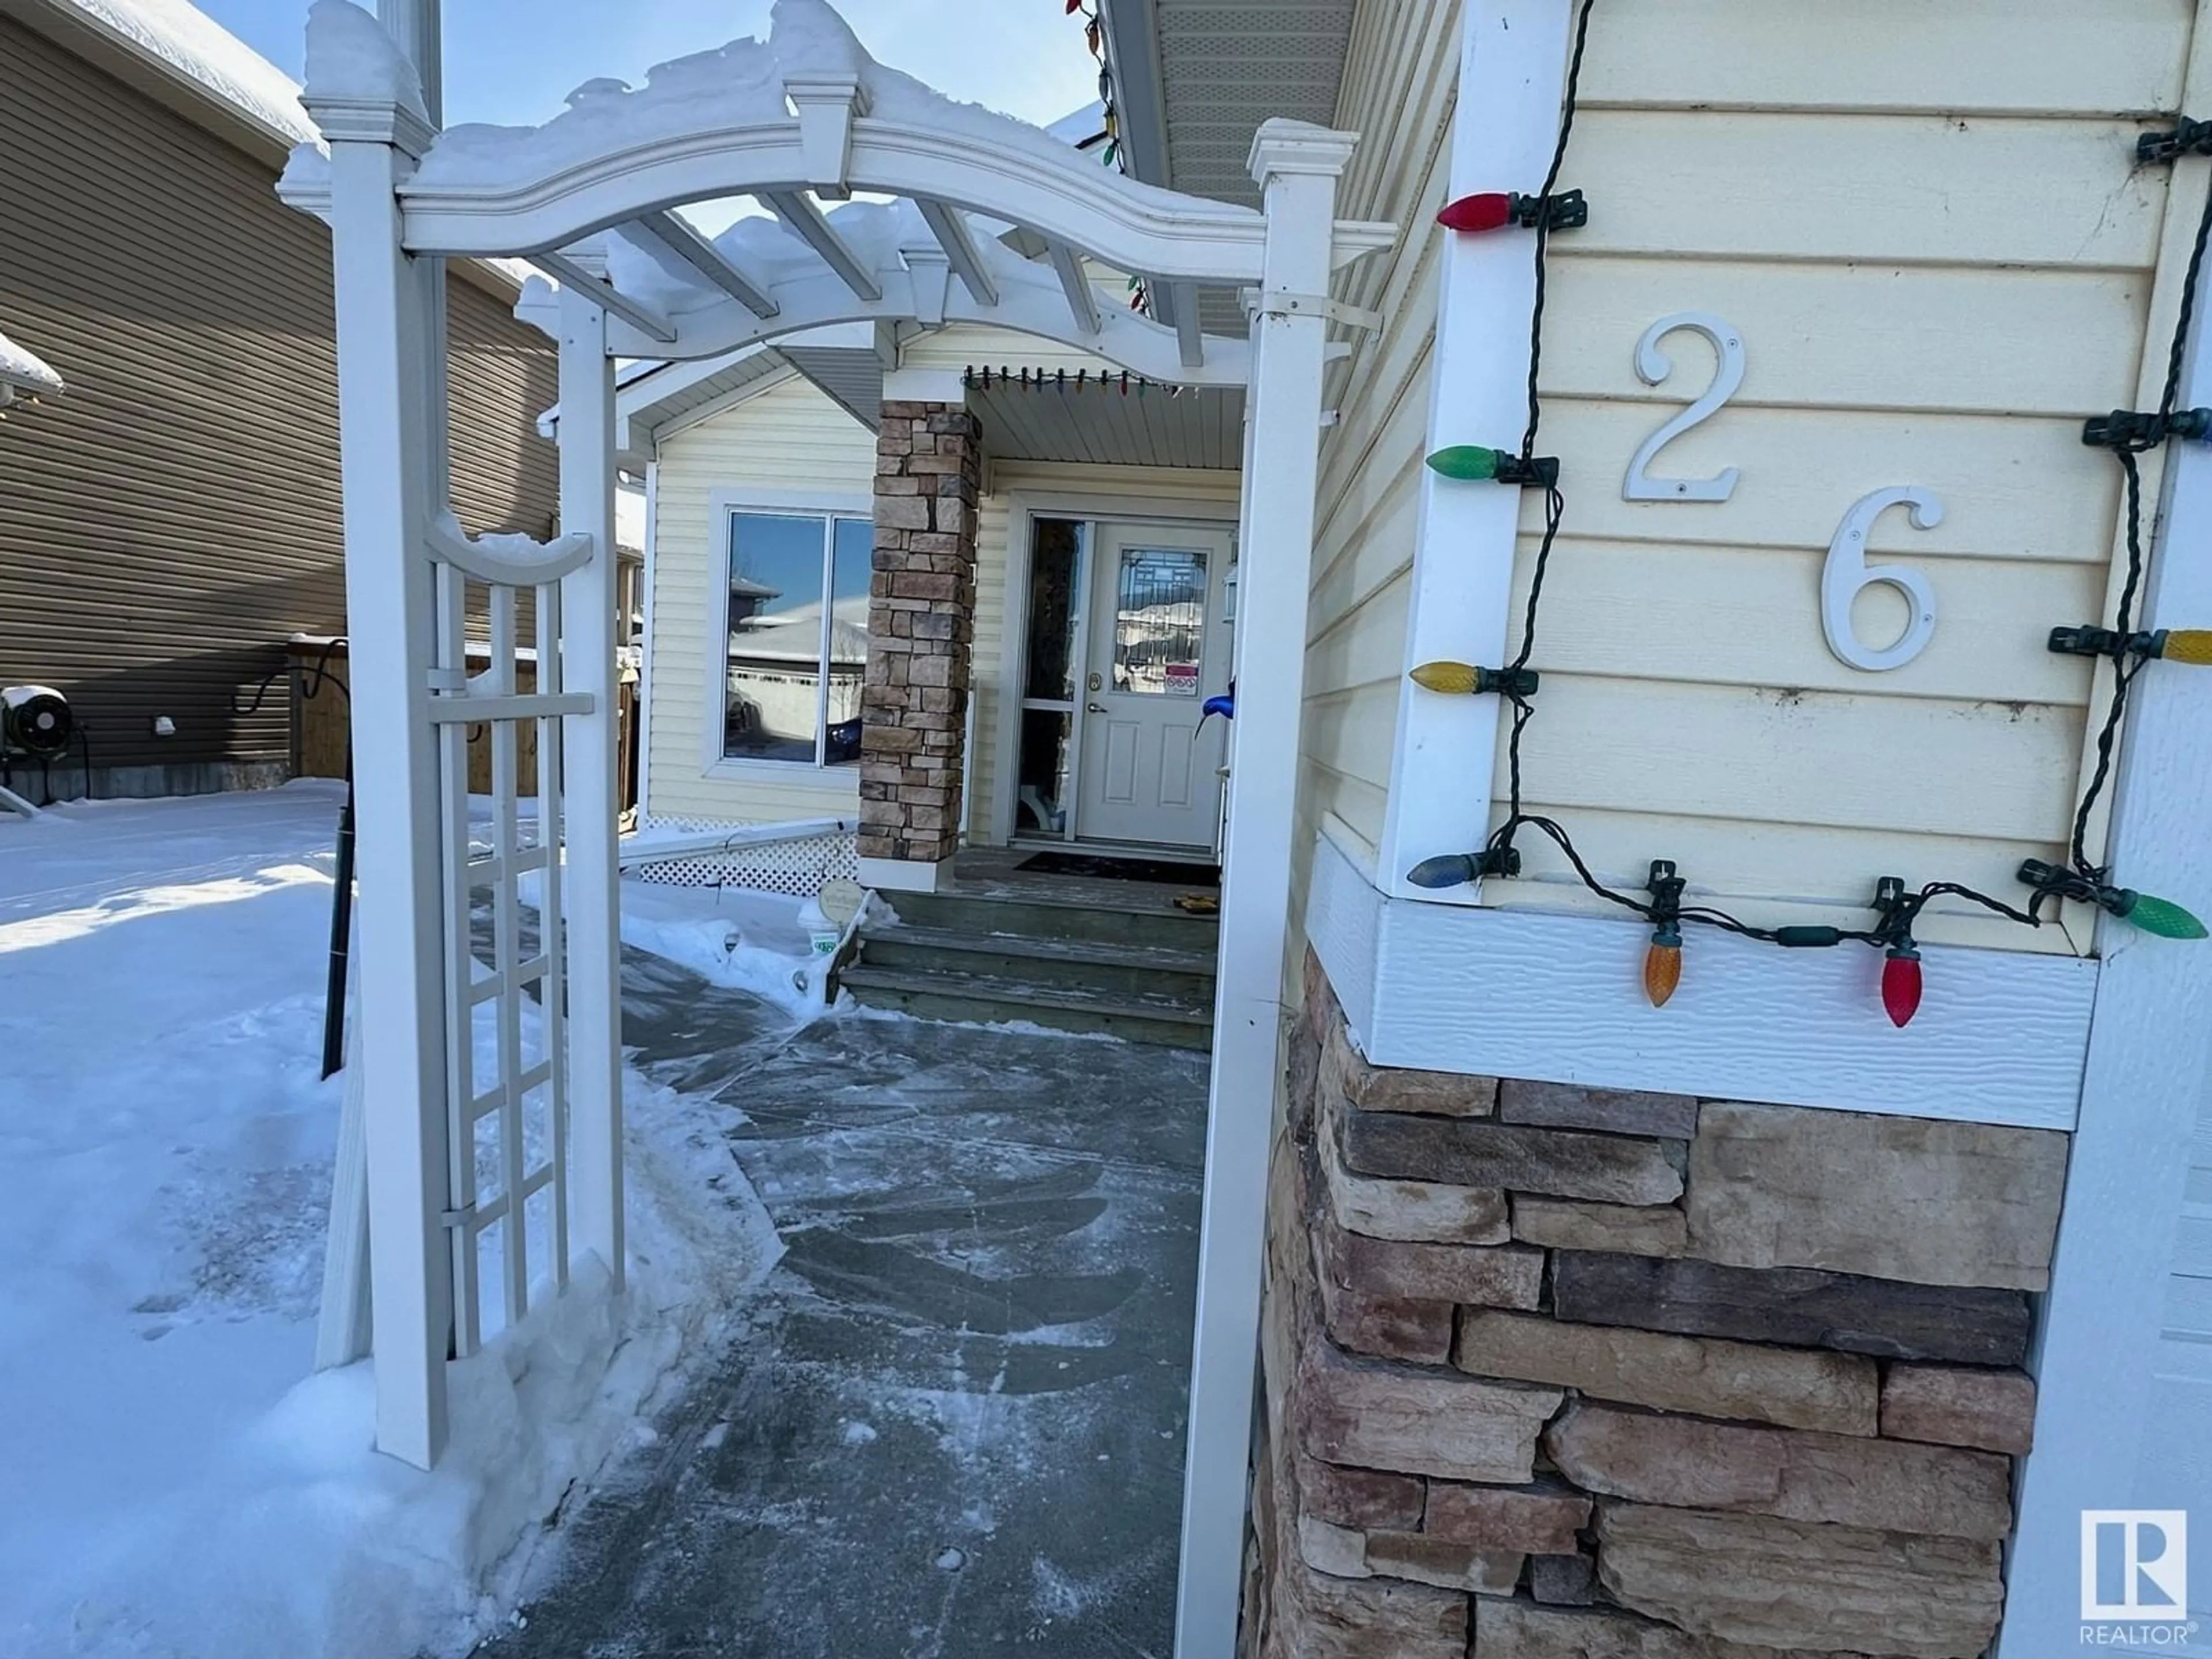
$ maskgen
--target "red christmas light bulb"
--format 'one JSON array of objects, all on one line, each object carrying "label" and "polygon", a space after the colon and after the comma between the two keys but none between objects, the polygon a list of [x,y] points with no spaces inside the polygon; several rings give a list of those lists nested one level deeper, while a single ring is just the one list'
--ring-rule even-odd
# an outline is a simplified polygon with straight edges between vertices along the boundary
[{"label": "red christmas light bulb", "polygon": [[1920,956],[1909,941],[1888,949],[1881,975],[1881,995],[1884,1007],[1893,1024],[1901,1028],[1910,1023],[1921,1006],[1923,986]]},{"label": "red christmas light bulb", "polygon": [[1438,222],[1447,228],[1462,233],[1483,233],[1502,228],[1514,222],[1516,198],[1511,192],[1485,192],[1462,198],[1448,204],[1437,216]]}]

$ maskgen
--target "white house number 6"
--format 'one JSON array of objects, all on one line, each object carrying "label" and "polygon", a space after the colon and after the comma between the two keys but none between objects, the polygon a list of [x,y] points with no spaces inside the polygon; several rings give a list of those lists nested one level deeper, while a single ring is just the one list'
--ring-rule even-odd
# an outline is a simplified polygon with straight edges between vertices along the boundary
[{"label": "white house number 6", "polygon": [[[1912,660],[1926,647],[1936,624],[1936,603],[1931,584],[1917,568],[1895,563],[1869,567],[1865,558],[1869,535],[1880,515],[1894,506],[1908,507],[1912,526],[1922,531],[1935,528],[1943,518],[1943,507],[1934,493],[1917,486],[1884,488],[1863,496],[1848,511],[1832,541],[1823,572],[1821,592],[1822,624],[1832,653],[1848,665],[1869,672],[1896,669]],[[1879,650],[1867,647],[1856,634],[1852,615],[1854,599],[1867,586],[1887,583],[1905,597],[1911,609],[1911,620],[1895,643]]]}]

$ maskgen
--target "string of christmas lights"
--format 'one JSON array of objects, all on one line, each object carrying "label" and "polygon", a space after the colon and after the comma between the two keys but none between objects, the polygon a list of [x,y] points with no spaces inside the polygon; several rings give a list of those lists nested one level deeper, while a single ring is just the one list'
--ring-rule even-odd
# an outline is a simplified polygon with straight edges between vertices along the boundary
[{"label": "string of christmas lights", "polygon": [[[1563,824],[1523,808],[1522,740],[1535,708],[1540,674],[1532,666],[1546,579],[1565,510],[1557,458],[1536,454],[1543,411],[1540,386],[1549,240],[1553,233],[1585,225],[1589,210],[1582,191],[1558,191],[1571,138],[1595,0],[1583,0],[1577,19],[1556,145],[1542,187],[1533,195],[1494,191],[1456,199],[1437,218],[1453,234],[1475,236],[1521,228],[1533,233],[1534,272],[1526,428],[1517,450],[1455,444],[1426,458],[1429,467],[1447,479],[1541,489],[1544,512],[1516,655],[1501,669],[1447,662],[1421,664],[1409,678],[1437,695],[1498,695],[1512,709],[1507,744],[1508,812],[1479,851],[1426,858],[1407,873],[1411,883],[1436,890],[1521,872],[1518,833],[1531,830],[1553,842],[1587,890],[1652,925],[1643,968],[1643,988],[1653,1006],[1664,1006],[1681,983],[1684,924],[1701,925],[1784,948],[1826,948],[1855,942],[1883,950],[1881,1000],[1893,1024],[1905,1026],[1921,1007],[1924,979],[1913,929],[1929,902],[1954,896],[2023,927],[2043,927],[2066,900],[2087,902],[2148,933],[2178,939],[2206,938],[2204,923],[2173,902],[2115,885],[2087,850],[2096,806],[2110,781],[2114,752],[2135,680],[2152,661],[2212,665],[2212,629],[2138,631],[2132,626],[2147,568],[2138,456],[2174,438],[2212,441],[2212,409],[2176,410],[2197,290],[2212,230],[2212,194],[2197,225],[2160,404],[2154,412],[2119,411],[2086,422],[2083,442],[2113,450],[2125,477],[2125,571],[2113,626],[2057,627],[2047,641],[2051,651],[2112,659],[2113,690],[2095,744],[2096,762],[2079,799],[2065,865],[2027,860],[2018,875],[2032,892],[2022,908],[1955,882],[1933,881],[1914,891],[1900,878],[1883,878],[1869,906],[1876,920],[1865,929],[1809,925],[1759,927],[1715,906],[1683,903],[1687,884],[1672,860],[1653,860],[1642,898],[1609,886],[1589,868]],[[2212,155],[2212,124],[2183,123],[2173,134],[2145,136],[2137,147],[2142,161],[2170,161],[2186,151]]]},{"label": "string of christmas lights", "polygon": [[[1105,142],[1101,151],[1102,164],[1127,174],[1126,154],[1120,139],[1120,114],[1115,86],[1105,54],[1103,21],[1096,6],[1086,6],[1084,0],[1065,0],[1065,15],[1083,15],[1085,21],[1085,36],[1088,50],[1099,64],[1098,86]],[[1147,316],[1152,313],[1149,286],[1141,276],[1133,275],[1127,279],[1130,310]]]}]

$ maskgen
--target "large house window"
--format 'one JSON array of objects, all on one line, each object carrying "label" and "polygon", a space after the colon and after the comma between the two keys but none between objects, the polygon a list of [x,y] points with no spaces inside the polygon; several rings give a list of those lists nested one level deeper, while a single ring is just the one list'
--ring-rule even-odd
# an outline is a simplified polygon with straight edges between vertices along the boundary
[{"label": "large house window", "polygon": [[723,753],[729,758],[839,766],[857,764],[860,755],[861,691],[866,666],[873,531],[870,519],[830,514],[733,511],[729,515],[728,595]]}]

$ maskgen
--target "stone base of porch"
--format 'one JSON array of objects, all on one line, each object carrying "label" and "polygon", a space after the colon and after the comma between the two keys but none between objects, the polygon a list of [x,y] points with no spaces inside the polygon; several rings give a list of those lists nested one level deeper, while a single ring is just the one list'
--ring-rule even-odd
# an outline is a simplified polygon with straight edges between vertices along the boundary
[{"label": "stone base of porch", "polygon": [[1989,1647],[2004,1605],[2002,1553],[2013,1525],[2013,1458],[2029,1449],[2036,1393],[2022,1370],[2055,1237],[2069,1140],[2063,1133],[1370,1067],[1357,1049],[1317,960],[1307,958],[1307,1001],[1291,1044],[1291,1111],[1272,1163],[1264,1342],[1267,1449],[1254,1510],[1258,1574],[1246,1609],[1243,1650],[1267,1659],[1463,1659],[1471,1639],[1483,1659],[1810,1659],[1819,1655],[1975,1659]]}]

